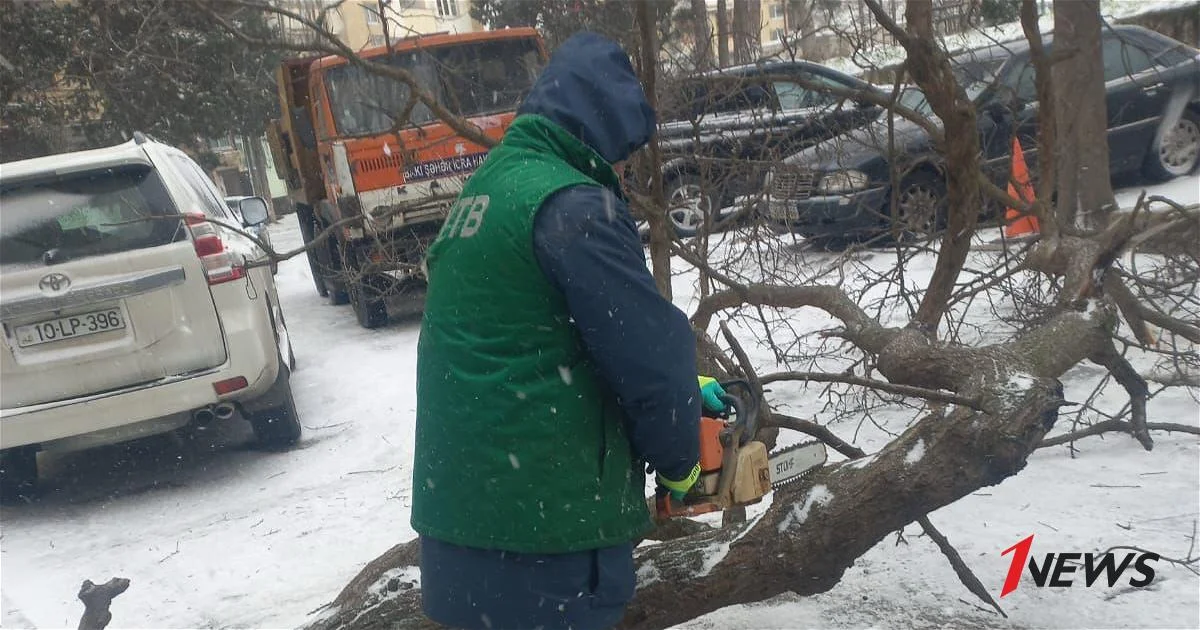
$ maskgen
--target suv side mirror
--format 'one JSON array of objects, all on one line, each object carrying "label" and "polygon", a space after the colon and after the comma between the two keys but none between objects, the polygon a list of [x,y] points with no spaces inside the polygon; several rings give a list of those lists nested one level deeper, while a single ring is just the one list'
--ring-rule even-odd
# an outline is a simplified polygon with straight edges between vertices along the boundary
[{"label": "suv side mirror", "polygon": [[248,197],[239,201],[239,210],[242,217],[242,222],[245,227],[255,227],[263,224],[267,222],[269,218],[269,209],[266,200],[261,197]]}]

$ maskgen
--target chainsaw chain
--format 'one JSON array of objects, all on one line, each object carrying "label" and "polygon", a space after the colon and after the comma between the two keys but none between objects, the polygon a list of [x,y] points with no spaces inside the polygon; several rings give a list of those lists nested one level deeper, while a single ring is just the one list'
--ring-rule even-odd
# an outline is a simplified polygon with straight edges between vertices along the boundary
[{"label": "chainsaw chain", "polygon": [[[784,481],[772,483],[771,487],[772,491],[791,486],[804,479],[813,472],[825,466],[825,463],[802,472],[794,477]],[[818,439],[799,443],[768,453],[768,460],[779,455],[804,448],[812,445],[821,443]]]}]

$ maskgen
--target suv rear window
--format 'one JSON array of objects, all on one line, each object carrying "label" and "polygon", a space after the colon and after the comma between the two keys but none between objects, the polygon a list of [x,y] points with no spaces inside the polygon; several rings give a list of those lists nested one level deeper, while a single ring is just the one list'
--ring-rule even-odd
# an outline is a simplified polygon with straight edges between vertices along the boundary
[{"label": "suv rear window", "polygon": [[164,185],[151,167],[140,165],[131,165],[58,177],[3,184],[0,190],[0,264],[50,264],[67,260],[152,247],[170,243],[183,236],[180,220],[153,219],[177,214]]}]

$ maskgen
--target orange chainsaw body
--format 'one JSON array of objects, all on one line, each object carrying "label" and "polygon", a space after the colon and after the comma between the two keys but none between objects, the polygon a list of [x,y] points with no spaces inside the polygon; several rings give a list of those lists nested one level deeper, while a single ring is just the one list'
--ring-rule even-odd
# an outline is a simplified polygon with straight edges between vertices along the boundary
[{"label": "orange chainsaw body", "polygon": [[693,516],[757,503],[771,490],[770,474],[766,447],[762,442],[753,440],[753,421],[748,416],[757,413],[757,406],[747,410],[739,399],[731,397],[730,401],[738,417],[736,422],[706,416],[701,418],[699,425],[700,478],[681,502],[673,500],[668,492],[658,492],[654,498],[653,510],[659,521],[674,517]]}]

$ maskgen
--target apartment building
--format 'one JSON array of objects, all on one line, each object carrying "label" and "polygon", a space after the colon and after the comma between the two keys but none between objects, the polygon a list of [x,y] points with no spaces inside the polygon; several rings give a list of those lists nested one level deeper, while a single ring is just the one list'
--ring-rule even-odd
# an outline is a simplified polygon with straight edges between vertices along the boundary
[{"label": "apartment building", "polygon": [[[887,45],[896,43],[879,25],[863,0],[759,0],[748,12],[758,31],[759,55],[767,57],[790,51],[811,60],[820,60],[847,53],[854,46]],[[933,0],[935,32],[952,33],[967,29],[978,14],[980,0]],[[898,22],[903,23],[904,0],[880,0],[882,7]],[[718,28],[719,0],[706,0],[710,29],[715,38]],[[726,22],[729,29],[729,50],[734,50],[734,0],[725,0]],[[679,6],[685,8],[690,6],[689,0],[683,0]]]},{"label": "apartment building", "polygon": [[[385,33],[392,39],[439,32],[472,32],[484,30],[484,26],[470,17],[470,0],[318,0],[274,0],[275,5],[321,23],[330,33],[355,50],[381,45],[385,42]],[[313,37],[312,29],[301,21],[284,18],[279,21],[281,33],[294,41],[305,41]]]}]

